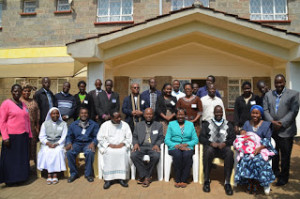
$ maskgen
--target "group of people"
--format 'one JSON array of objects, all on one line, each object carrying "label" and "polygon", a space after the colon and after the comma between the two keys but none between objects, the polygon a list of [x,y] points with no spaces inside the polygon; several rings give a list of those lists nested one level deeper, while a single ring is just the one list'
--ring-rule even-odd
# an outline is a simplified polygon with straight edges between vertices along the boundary
[{"label": "group of people", "polygon": [[[64,83],[63,90],[55,95],[50,90],[51,81],[48,77],[42,79],[42,88],[35,93],[33,99],[29,98],[33,87],[27,84],[21,86],[17,84],[13,85],[11,90],[12,98],[4,101],[0,108],[0,128],[3,141],[0,162],[0,183],[5,182],[8,186],[27,180],[29,175],[29,158],[35,160],[38,170],[48,170],[47,185],[58,183],[57,173],[66,170],[65,153],[67,158],[71,176],[68,180],[69,184],[79,177],[76,165],[76,158],[79,153],[83,152],[85,156],[85,176],[88,182],[94,182],[94,174],[93,167],[94,157],[97,147],[103,158],[101,167],[105,182],[103,188],[107,189],[117,180],[124,187],[128,187],[127,180],[129,176],[129,163],[131,159],[137,169],[139,176],[138,183],[145,187],[150,186],[153,171],[160,158],[160,145],[163,143],[168,146],[168,152],[173,158],[173,164],[175,175],[175,188],[186,188],[193,162],[194,146],[200,142],[203,146],[203,163],[204,179],[203,192],[210,192],[210,175],[213,159],[217,157],[224,159],[225,192],[228,196],[233,194],[230,178],[234,163],[234,154],[231,147],[236,147],[238,161],[235,180],[238,184],[246,184],[246,190],[250,193],[256,193],[258,186],[262,186],[268,195],[271,183],[278,177],[277,186],[285,185],[289,178],[289,168],[293,139],[297,131],[295,121],[299,108],[299,93],[285,87],[285,77],[280,74],[275,77],[275,90],[270,91],[262,80],[258,82],[257,87],[263,95],[257,96],[251,92],[251,82],[243,82],[242,87],[243,94],[236,99],[234,110],[234,119],[233,123],[226,120],[225,109],[221,96],[215,85],[215,77],[211,75],[207,77],[206,85],[200,88],[197,84],[184,84],[184,93],[179,90],[181,83],[177,80],[164,84],[161,91],[156,89],[156,82],[154,78],[149,79],[149,89],[140,94],[140,84],[134,83],[130,86],[131,93],[123,100],[122,111],[125,115],[125,122],[121,119],[119,94],[113,91],[113,81],[109,79],[105,81],[105,90],[101,90],[102,84],[100,78],[95,81],[95,90],[86,93],[86,84],[83,80],[78,83],[79,93],[73,96],[69,93],[70,83]],[[36,160],[36,144],[39,139],[41,147]],[[149,162],[145,163],[143,159],[145,154],[150,156]],[[272,145],[271,138],[275,139],[276,147]],[[273,158],[273,164],[268,163]],[[281,159],[281,167],[278,166]]]}]

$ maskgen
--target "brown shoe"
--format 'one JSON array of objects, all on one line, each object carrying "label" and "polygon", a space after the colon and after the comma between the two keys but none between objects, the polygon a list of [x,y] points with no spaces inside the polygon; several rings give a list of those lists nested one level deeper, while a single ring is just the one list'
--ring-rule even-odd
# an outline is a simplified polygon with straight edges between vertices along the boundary
[{"label": "brown shoe", "polygon": [[144,180],[144,178],[139,179],[137,180],[137,184],[143,184]]},{"label": "brown shoe", "polygon": [[177,188],[180,188],[180,185],[182,184],[178,183],[175,182],[174,186]]},{"label": "brown shoe", "polygon": [[151,182],[150,183],[150,178],[145,178],[144,182],[143,182],[142,186],[146,188],[147,187],[149,187]]},{"label": "brown shoe", "polygon": [[187,183],[182,182],[181,184],[180,182],[180,187],[182,188],[186,188],[187,187]]}]

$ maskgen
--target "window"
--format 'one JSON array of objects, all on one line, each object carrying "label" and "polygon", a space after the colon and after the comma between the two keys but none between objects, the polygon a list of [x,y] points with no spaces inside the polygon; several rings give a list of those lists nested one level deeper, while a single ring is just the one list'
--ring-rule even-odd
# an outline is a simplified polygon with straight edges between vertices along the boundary
[{"label": "window", "polygon": [[272,21],[283,20],[288,20],[287,7],[287,0],[250,0],[250,19],[253,20],[268,20]]},{"label": "window", "polygon": [[[196,0],[172,0],[172,10],[178,10],[182,8],[192,6],[195,1]],[[209,0],[200,0],[203,5],[203,6],[208,7],[209,7]]]},{"label": "window", "polygon": [[[245,81],[249,81],[252,85],[252,78],[229,78],[228,81],[228,108],[234,108],[235,101],[237,97],[241,95],[242,93],[241,87],[242,85]],[[253,85],[252,88],[253,90]]]},{"label": "window", "polygon": [[24,1],[24,13],[35,13],[36,5],[36,1],[26,1],[28,0]]},{"label": "window", "polygon": [[133,0],[98,0],[97,18],[97,22],[109,22],[128,21],[133,21],[132,12],[133,14]]},{"label": "window", "polygon": [[2,3],[0,1],[0,27],[2,27]]},{"label": "window", "polygon": [[71,7],[70,9],[70,5],[69,0],[58,0],[57,3],[57,11],[70,11]]}]

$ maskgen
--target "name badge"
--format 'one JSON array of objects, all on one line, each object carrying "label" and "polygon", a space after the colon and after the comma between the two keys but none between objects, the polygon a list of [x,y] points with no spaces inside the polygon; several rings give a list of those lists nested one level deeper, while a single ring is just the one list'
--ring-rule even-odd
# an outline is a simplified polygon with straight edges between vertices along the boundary
[{"label": "name badge", "polygon": [[256,105],[256,102],[254,101],[250,101],[251,106],[252,105]]},{"label": "name badge", "polygon": [[191,108],[197,108],[197,104],[191,104]]},{"label": "name badge", "polygon": [[86,100],[82,101],[85,103],[83,104],[88,104],[88,101]]},{"label": "name badge", "polygon": [[154,130],[153,133],[154,134],[158,134],[158,130]]},{"label": "name badge", "polygon": [[112,103],[116,103],[116,99],[112,99]]},{"label": "name badge", "polygon": [[170,102],[172,106],[175,106],[175,102],[173,101]]},{"label": "name badge", "polygon": [[58,131],[62,131],[63,129],[63,127],[58,127],[57,129]]},{"label": "name badge", "polygon": [[86,129],[82,129],[81,135],[82,133],[83,135],[86,133]]},{"label": "name badge", "polygon": [[142,106],[145,102],[143,99],[141,102]]}]

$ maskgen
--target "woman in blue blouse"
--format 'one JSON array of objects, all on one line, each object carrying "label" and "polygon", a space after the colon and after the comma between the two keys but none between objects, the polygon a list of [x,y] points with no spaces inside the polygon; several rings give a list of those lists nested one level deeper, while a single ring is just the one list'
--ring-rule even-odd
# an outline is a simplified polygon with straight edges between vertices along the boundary
[{"label": "woman in blue blouse", "polygon": [[165,143],[169,149],[169,153],[173,158],[173,164],[176,175],[175,180],[175,187],[178,188],[180,187],[185,188],[187,185],[187,181],[189,177],[191,168],[193,162],[192,157],[194,153],[194,146],[198,143],[198,139],[193,123],[185,120],[186,112],[182,109],[177,110],[177,120],[170,122],[168,128],[165,139]]},{"label": "woman in blue blouse", "polygon": [[[263,115],[263,107],[256,105],[252,106],[250,111],[251,115],[251,121],[246,121],[242,129],[247,132],[253,132],[257,134],[261,138],[260,142],[261,146],[259,147],[256,146],[254,153],[254,157],[251,157],[250,154],[245,154],[245,156],[241,158],[237,165],[237,170],[235,175],[235,179],[236,183],[241,184],[247,184],[247,190],[248,192],[256,194],[258,184],[264,188],[265,194],[268,195],[270,191],[270,184],[275,180],[275,176],[272,170],[272,166],[268,163],[270,162],[264,160],[261,154],[261,149],[266,149],[273,153],[277,153],[273,147],[271,143],[271,138],[272,134],[271,127],[271,123],[267,121],[264,121],[261,119]],[[269,159],[271,158],[269,155]]]}]

